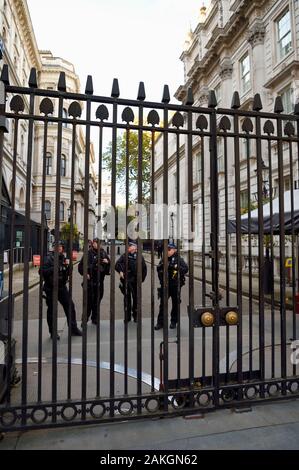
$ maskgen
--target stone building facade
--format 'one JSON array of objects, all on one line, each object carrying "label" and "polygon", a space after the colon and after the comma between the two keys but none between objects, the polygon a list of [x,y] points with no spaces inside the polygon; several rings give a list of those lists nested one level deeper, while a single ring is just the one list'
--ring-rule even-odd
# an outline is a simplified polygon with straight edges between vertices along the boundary
[{"label": "stone building facade", "polygon": [[[76,93],[80,92],[80,82],[73,65],[62,58],[54,57],[50,51],[39,51],[26,0],[0,0],[0,35],[2,39],[4,50],[2,63],[8,64],[11,84],[19,86],[28,86],[28,80],[31,68],[36,68],[38,77],[38,87],[46,89],[56,89],[60,72],[65,72],[66,76],[67,90]],[[61,174],[61,193],[60,214],[61,226],[68,221],[71,196],[71,169],[72,131],[69,125],[63,125],[63,134]],[[84,230],[84,177],[85,139],[83,129],[78,129],[75,146],[75,215],[74,220],[82,237]],[[46,214],[49,228],[53,229],[55,221],[55,188],[57,137],[57,126],[49,124],[48,150],[46,168],[47,177],[46,184]],[[38,215],[41,211],[43,148],[43,125],[35,122],[31,190],[32,211]],[[23,211],[25,206],[28,126],[27,122],[22,122],[19,132],[17,159],[16,201],[16,211]],[[95,156],[93,144],[91,147],[90,185],[89,230],[89,238],[94,237],[96,218],[96,195],[97,187],[95,171]],[[10,193],[11,191],[14,132],[11,128],[9,133],[5,136],[3,177]],[[69,103],[65,102],[64,117],[67,117]],[[25,105],[28,111],[28,101]],[[8,107],[10,97],[8,95]]]},{"label": "stone building facade", "polygon": [[[192,88],[195,101],[194,106],[208,107],[209,90],[215,90],[219,108],[230,108],[233,92],[239,91],[242,110],[252,109],[254,94],[260,93],[264,111],[274,112],[275,97],[281,95],[284,106],[284,113],[293,113],[294,105],[299,99],[299,0],[212,0],[208,8],[202,6],[197,27],[188,33],[184,50],[180,57],[184,67],[185,82],[176,90],[175,97],[180,101],[185,102],[188,89]],[[210,228],[210,213],[209,146],[206,142],[204,155],[202,154],[199,140],[193,138],[193,189],[195,226],[200,227],[202,214],[197,209],[201,204],[202,181],[204,181],[206,198],[204,211],[208,247]],[[221,138],[217,144],[220,217],[220,250],[225,248],[225,228],[224,201],[225,190],[223,142]],[[235,177],[233,144],[228,143],[228,198],[229,218],[235,218]],[[156,163],[155,186],[156,202],[163,202],[163,139],[160,135],[156,144]],[[248,189],[246,145],[245,140],[240,142],[241,181],[239,190],[241,195],[241,209],[245,211],[248,207]],[[176,203],[176,153],[175,139],[169,136],[169,204]],[[187,143],[182,135],[180,153],[180,188],[181,202],[187,202]],[[256,149],[253,143],[250,147],[250,192],[252,199],[257,191],[256,162]],[[272,144],[272,172],[273,198],[277,194],[278,180],[277,157],[277,147]],[[290,168],[288,164],[289,154],[286,147],[284,156],[285,166],[284,181],[286,190],[290,189]],[[294,149],[293,185],[298,188],[297,151]],[[263,147],[263,159],[267,167],[267,149]],[[234,266],[234,247],[231,248],[232,266]],[[205,163],[204,176],[202,180],[202,159]],[[199,245],[196,250],[201,251]]]}]

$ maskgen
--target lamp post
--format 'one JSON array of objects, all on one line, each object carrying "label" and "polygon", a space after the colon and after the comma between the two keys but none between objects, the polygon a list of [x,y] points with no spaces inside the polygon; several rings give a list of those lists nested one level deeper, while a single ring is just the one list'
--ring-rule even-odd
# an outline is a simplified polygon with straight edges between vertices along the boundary
[{"label": "lamp post", "polygon": [[[270,195],[269,173],[269,167],[267,167],[263,159],[262,162],[262,198],[267,200],[270,196],[273,197],[275,196],[275,188],[272,188],[272,194]],[[258,192],[256,192],[253,194],[256,201],[257,203],[258,201]],[[257,168],[255,171],[256,175],[257,173]]]}]

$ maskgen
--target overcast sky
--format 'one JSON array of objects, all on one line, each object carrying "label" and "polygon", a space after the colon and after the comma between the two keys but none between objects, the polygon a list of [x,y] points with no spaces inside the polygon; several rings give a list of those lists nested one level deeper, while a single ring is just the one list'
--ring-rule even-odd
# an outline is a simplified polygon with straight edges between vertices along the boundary
[{"label": "overcast sky", "polygon": [[[183,64],[179,59],[190,24],[194,29],[198,22],[199,12],[204,0],[58,0],[44,1],[38,0],[27,0],[39,48],[50,50],[55,54],[73,63],[80,78],[83,91],[87,75],[93,75],[95,93],[99,95],[110,95],[113,78],[119,78],[121,98],[136,99],[139,81],[144,81],[148,100],[161,101],[163,85],[168,83],[172,97],[179,85],[183,84]],[[209,5],[209,0],[205,0],[205,4]]]}]

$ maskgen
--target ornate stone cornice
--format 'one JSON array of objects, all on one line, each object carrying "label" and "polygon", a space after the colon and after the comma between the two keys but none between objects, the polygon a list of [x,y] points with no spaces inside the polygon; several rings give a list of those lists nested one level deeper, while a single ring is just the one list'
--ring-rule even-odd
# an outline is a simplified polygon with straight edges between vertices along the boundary
[{"label": "ornate stone cornice", "polygon": [[263,22],[260,18],[256,18],[255,22],[254,23],[249,29],[247,33],[247,39],[253,48],[257,45],[262,44],[264,43],[265,33],[265,26]]},{"label": "ornate stone cornice", "polygon": [[38,71],[41,66],[40,58],[36,40],[26,0],[13,0],[14,7],[13,9],[16,13],[16,19],[19,23],[27,50],[28,50],[28,54],[32,63],[32,66],[36,67]]},{"label": "ornate stone cornice", "polygon": [[209,97],[209,88],[205,86],[203,87],[201,87],[197,96],[197,100],[200,107],[204,107],[208,105]]},{"label": "ornate stone cornice", "polygon": [[232,77],[233,67],[233,65],[230,58],[228,57],[227,57],[223,59],[223,60],[220,64],[220,72],[219,74],[222,80],[228,79]]}]

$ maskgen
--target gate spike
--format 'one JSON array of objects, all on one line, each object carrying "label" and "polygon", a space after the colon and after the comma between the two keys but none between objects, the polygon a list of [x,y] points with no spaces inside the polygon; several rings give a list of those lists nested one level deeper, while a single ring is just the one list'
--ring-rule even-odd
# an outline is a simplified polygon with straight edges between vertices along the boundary
[{"label": "gate spike", "polygon": [[30,72],[29,81],[28,79],[28,84],[30,88],[36,88],[38,87],[37,82],[37,76],[36,69],[34,68],[32,68]]},{"label": "gate spike", "polygon": [[60,74],[58,84],[58,90],[62,92],[66,92],[66,81],[65,72],[60,72]]},{"label": "gate spike", "polygon": [[187,97],[185,104],[185,105],[189,106],[188,105],[192,106],[194,104],[194,100],[192,88],[190,88],[192,87],[188,88]]},{"label": "gate spike", "polygon": [[281,96],[277,96],[275,100],[274,113],[278,113],[278,114],[283,112],[284,111],[283,104]]},{"label": "gate spike", "polygon": [[162,103],[168,104],[170,101],[170,96],[169,87],[168,85],[164,85],[162,101]]},{"label": "gate spike", "polygon": [[9,72],[8,65],[6,64],[4,64],[3,67],[1,74],[1,76],[0,80],[6,85],[10,85],[9,78]]},{"label": "gate spike", "polygon": [[208,107],[211,108],[216,108],[218,103],[217,104],[217,100],[216,95],[214,90],[212,90],[209,92],[209,96]]},{"label": "gate spike", "polygon": [[91,75],[88,75],[86,83],[85,92],[85,94],[89,95],[93,95],[94,91],[93,84],[93,80]]},{"label": "gate spike", "polygon": [[144,82],[140,82],[138,92],[137,100],[144,101],[146,97]]},{"label": "gate spike", "polygon": [[240,108],[240,101],[239,94],[236,90],[233,95],[231,107],[232,109],[236,109]]},{"label": "gate spike", "polygon": [[116,98],[118,98],[120,96],[120,92],[119,87],[118,79],[115,78],[113,81],[113,85],[111,95],[111,97]]},{"label": "gate spike", "polygon": [[263,107],[260,94],[258,92],[256,95],[255,93],[253,104],[253,110],[255,111],[259,111],[263,109]]}]

